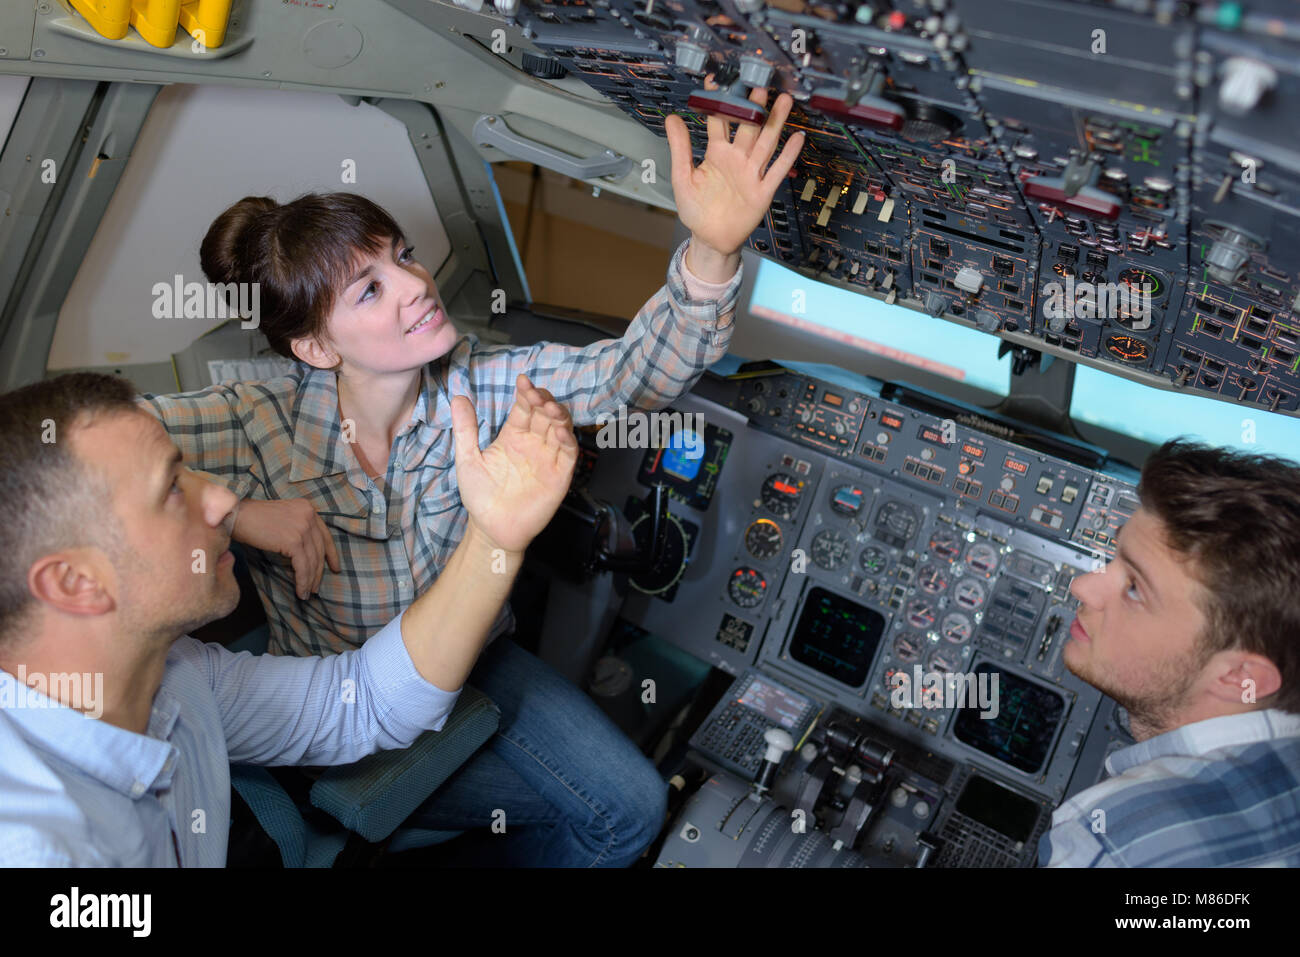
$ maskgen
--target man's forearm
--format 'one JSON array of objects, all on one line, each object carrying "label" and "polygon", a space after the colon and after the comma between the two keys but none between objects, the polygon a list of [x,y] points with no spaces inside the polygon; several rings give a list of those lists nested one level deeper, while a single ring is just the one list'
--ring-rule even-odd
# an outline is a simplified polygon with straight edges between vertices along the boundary
[{"label": "man's forearm", "polygon": [[431,587],[405,611],[401,624],[402,638],[416,668],[425,680],[445,691],[456,691],[462,687],[486,642],[499,610],[506,600],[523,560],[523,554],[499,549],[469,522],[464,537]]}]

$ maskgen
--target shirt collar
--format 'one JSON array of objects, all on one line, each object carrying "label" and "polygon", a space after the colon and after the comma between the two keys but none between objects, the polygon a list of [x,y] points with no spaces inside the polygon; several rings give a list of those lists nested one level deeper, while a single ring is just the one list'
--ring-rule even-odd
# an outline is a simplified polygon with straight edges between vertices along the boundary
[{"label": "shirt collar", "polygon": [[348,462],[341,436],[341,424],[339,420],[336,373],[303,365],[306,371],[300,384],[294,411],[293,434],[293,453],[289,480],[295,482],[348,472]]},{"label": "shirt collar", "polygon": [[150,790],[162,790],[170,786],[177,762],[177,749],[168,741],[181,710],[179,700],[161,688],[155,697],[146,734],[139,734],[87,716],[21,683],[9,672],[0,670],[0,699],[4,715],[32,746],[63,761],[114,790],[136,800]]},{"label": "shirt collar", "polygon": [[1267,709],[1217,717],[1191,723],[1114,752],[1106,760],[1106,767],[1112,776],[1161,757],[1202,755],[1221,748],[1244,745],[1289,736],[1300,735],[1300,715],[1273,709]]},{"label": "shirt collar", "polygon": [[[294,416],[293,452],[290,479],[294,482],[348,473],[350,464],[344,448],[338,406],[337,379],[335,372],[309,367],[299,387]],[[446,395],[442,392],[443,374],[433,371],[434,363],[422,368],[420,389],[406,431],[415,428],[418,434],[415,444],[407,453],[404,464],[407,471],[420,467],[439,432],[451,428],[450,409]]]}]

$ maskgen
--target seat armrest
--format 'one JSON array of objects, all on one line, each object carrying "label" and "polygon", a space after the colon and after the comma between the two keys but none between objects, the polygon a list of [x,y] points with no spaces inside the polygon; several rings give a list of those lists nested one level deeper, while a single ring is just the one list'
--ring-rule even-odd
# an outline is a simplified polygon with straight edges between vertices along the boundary
[{"label": "seat armrest", "polygon": [[441,731],[426,731],[407,749],[376,752],[351,765],[328,768],[314,784],[310,793],[312,805],[330,814],[349,830],[374,843],[384,840],[496,732],[501,714],[493,702],[482,693],[466,685]]},{"label": "seat armrest", "polygon": [[231,784],[252,811],[262,829],[273,839],[280,851],[283,864],[287,868],[304,866],[307,855],[306,828],[300,812],[290,797],[265,767],[246,765],[233,765],[230,770]]}]

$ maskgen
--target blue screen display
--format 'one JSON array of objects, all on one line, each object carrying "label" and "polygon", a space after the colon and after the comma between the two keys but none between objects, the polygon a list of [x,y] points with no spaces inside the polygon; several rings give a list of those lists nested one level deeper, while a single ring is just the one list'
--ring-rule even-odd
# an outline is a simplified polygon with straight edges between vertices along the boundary
[{"label": "blue screen display", "polygon": [[685,481],[694,480],[699,471],[704,459],[704,439],[692,430],[682,430],[675,433],[663,455],[661,466],[667,473]]},{"label": "blue screen display", "polygon": [[765,259],[759,265],[750,302],[750,311],[761,318],[787,325],[852,348],[858,349],[1003,396],[1009,393],[1009,356],[997,357],[999,341],[996,337],[909,309],[888,304],[854,292],[818,282]]},{"label": "blue screen display", "polygon": [[1156,444],[1181,435],[1215,446],[1227,446],[1251,453],[1275,454],[1294,460],[1300,459],[1300,419],[1198,396],[1155,389],[1080,364],[1076,371],[1070,414],[1076,422],[1088,423]]}]

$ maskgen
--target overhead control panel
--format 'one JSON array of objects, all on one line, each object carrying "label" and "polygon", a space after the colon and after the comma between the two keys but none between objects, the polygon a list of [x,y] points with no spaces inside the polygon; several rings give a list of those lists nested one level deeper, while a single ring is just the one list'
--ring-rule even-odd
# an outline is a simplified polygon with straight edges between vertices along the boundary
[{"label": "overhead control panel", "polygon": [[[766,113],[746,97],[754,86],[789,92],[796,101],[786,129],[807,134],[802,154],[749,243],[755,252],[809,276],[1157,385],[1196,392],[1271,411],[1296,414],[1300,405],[1300,157],[1292,116],[1300,99],[1300,14],[1292,3],[1093,3],[1068,0],[879,0],[850,4],[805,0],[529,0],[516,16],[556,68],[580,78],[658,134],[669,111],[686,116],[697,162],[704,154],[707,115],[761,123]],[[712,72],[722,88],[706,91],[703,76]]]}]

